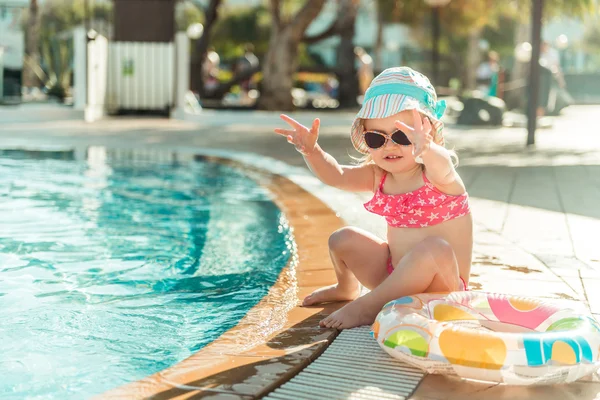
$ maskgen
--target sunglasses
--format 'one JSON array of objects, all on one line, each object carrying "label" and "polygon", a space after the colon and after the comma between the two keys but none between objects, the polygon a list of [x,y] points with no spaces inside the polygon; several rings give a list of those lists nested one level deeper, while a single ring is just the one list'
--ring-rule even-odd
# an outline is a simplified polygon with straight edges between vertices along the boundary
[{"label": "sunglasses", "polygon": [[412,144],[409,139],[404,132],[398,129],[393,132],[389,135],[383,132],[375,131],[367,131],[363,132],[365,142],[369,148],[373,149],[377,149],[382,147],[386,144],[388,140],[392,140],[395,143],[402,146],[409,146]]}]

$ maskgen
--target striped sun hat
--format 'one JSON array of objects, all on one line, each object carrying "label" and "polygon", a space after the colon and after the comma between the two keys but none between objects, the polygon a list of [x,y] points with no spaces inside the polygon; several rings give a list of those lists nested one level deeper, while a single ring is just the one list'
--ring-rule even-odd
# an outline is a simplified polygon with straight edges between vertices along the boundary
[{"label": "striped sun hat", "polygon": [[354,119],[351,130],[351,138],[354,148],[361,153],[367,154],[369,149],[363,139],[363,119],[385,118],[405,110],[417,109],[420,113],[428,117],[432,123],[434,142],[444,146],[443,129],[443,124],[440,120],[446,108],[445,100],[438,101],[435,89],[424,75],[408,67],[387,68],[372,81],[364,96],[362,107]]}]

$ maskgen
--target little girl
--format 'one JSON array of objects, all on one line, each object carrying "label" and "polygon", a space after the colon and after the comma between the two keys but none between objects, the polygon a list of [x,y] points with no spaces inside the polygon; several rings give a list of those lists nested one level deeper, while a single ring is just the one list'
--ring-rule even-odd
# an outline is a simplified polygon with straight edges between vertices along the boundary
[{"label": "little girl", "polygon": [[[352,301],[320,322],[323,327],[344,329],[373,323],[376,316],[386,303],[403,296],[427,292],[447,292],[467,289],[471,264],[473,240],[473,224],[465,186],[454,168],[453,154],[444,148],[443,124],[439,121],[445,109],[445,101],[438,102],[435,90],[425,76],[407,67],[386,69],[373,80],[365,95],[363,104],[351,127],[351,139],[354,147],[365,156],[359,166],[341,166],[317,144],[320,121],[315,119],[310,130],[285,114],[280,117],[294,129],[275,129],[276,133],[283,135],[301,152],[309,168],[324,183],[347,191],[374,191],[374,197],[364,205],[368,211],[385,217],[387,224],[387,242],[359,228],[345,227],[333,233],[329,240],[330,254],[338,280],[337,284],[317,290],[303,300],[304,306],[333,301]],[[361,284],[371,291],[359,298]]]}]

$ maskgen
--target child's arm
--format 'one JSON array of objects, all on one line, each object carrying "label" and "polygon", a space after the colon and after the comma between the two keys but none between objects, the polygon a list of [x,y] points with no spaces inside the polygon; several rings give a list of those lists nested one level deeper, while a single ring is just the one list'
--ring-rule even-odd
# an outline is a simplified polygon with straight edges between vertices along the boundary
[{"label": "child's arm", "polygon": [[275,129],[275,132],[281,135],[286,136],[289,142],[295,145],[296,149],[303,155],[305,161],[310,169],[315,175],[319,179],[325,184],[345,190],[352,191],[372,191],[374,187],[375,173],[374,165],[370,164],[362,166],[342,166],[336,161],[334,157],[324,151],[317,143],[320,122],[319,119],[315,119],[310,130],[285,114],[280,117],[289,124],[293,129]]},{"label": "child's arm", "polygon": [[303,155],[306,162],[312,172],[324,183],[337,188],[350,191],[372,191],[374,187],[375,172],[373,164],[358,166],[347,166],[341,165],[336,161],[334,157],[322,150],[317,143],[314,149],[311,153]]}]

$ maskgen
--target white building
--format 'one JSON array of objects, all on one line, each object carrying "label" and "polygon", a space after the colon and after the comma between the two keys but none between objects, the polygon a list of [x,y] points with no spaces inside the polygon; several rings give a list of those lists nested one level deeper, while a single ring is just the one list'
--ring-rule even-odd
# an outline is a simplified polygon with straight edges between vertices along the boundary
[{"label": "white building", "polygon": [[0,0],[0,53],[3,53],[0,57],[0,100],[4,97],[20,97],[21,75],[23,67],[23,58],[25,51],[24,33],[21,28],[21,18],[23,10],[28,7],[29,0]]}]

